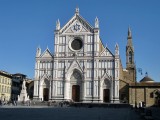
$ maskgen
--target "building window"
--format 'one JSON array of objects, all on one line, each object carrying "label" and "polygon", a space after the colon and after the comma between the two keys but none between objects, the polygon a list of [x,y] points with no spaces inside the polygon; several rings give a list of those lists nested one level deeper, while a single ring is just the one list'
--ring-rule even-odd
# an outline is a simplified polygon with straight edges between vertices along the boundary
[{"label": "building window", "polygon": [[9,93],[9,87],[7,87],[7,93]]},{"label": "building window", "polygon": [[92,62],[93,61],[89,60],[87,62],[87,68],[92,68]]},{"label": "building window", "polygon": [[130,50],[129,55],[129,63],[132,63],[132,52]]},{"label": "building window", "polygon": [[4,78],[2,78],[2,83],[4,83]]},{"label": "building window", "polygon": [[87,49],[88,51],[92,51],[92,45],[87,45]]},{"label": "building window", "polygon": [[2,94],[4,91],[4,86],[2,86]]},{"label": "building window", "polygon": [[81,39],[77,38],[75,38],[71,43],[70,45],[72,49],[72,50],[76,51],[81,49],[83,47],[83,43]]},{"label": "building window", "polygon": [[8,85],[10,85],[10,80],[8,80]]},{"label": "building window", "polygon": [[86,95],[92,95],[92,82],[87,82],[86,85]]},{"label": "building window", "polygon": [[63,82],[58,82],[57,85],[57,94],[59,95],[63,95]]},{"label": "building window", "polygon": [[8,89],[8,93],[11,93],[11,88],[9,87]]},{"label": "building window", "polygon": [[4,91],[6,94],[7,90],[7,87],[5,85],[5,89]]},{"label": "building window", "polygon": [[93,94],[98,95],[98,82],[95,82],[94,85],[95,90],[94,91],[95,93]]},{"label": "building window", "polygon": [[63,77],[63,71],[59,70],[58,73],[58,77],[60,77],[58,78]]},{"label": "building window", "polygon": [[91,69],[89,70],[87,70],[87,78],[90,78],[91,76],[91,71],[92,73]]},{"label": "building window", "polygon": [[150,93],[150,98],[154,98],[154,93],[152,93],[154,92]]}]

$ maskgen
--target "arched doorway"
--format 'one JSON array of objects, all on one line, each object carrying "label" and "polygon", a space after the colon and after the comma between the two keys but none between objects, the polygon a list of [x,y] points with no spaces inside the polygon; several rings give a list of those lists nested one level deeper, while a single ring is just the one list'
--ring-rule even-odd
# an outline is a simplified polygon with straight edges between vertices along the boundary
[{"label": "arched doorway", "polygon": [[49,99],[49,89],[47,88],[43,88],[43,99],[44,101],[48,101]]},{"label": "arched doorway", "polygon": [[43,101],[48,101],[49,99],[49,80],[47,79],[45,79],[43,85]]},{"label": "arched doorway", "polygon": [[108,89],[104,89],[103,92],[103,102],[110,102],[110,90]]},{"label": "arched doorway", "polygon": [[107,79],[105,79],[103,85],[103,102],[105,103],[109,103],[110,101],[110,81]]},{"label": "arched doorway", "polygon": [[72,100],[75,102],[80,102],[80,86],[78,85],[73,85],[72,88]]},{"label": "arched doorway", "polygon": [[70,77],[71,81],[72,89],[71,87],[72,91],[72,96],[71,96],[73,101],[76,102],[80,102],[81,96],[81,86],[82,78],[80,72],[78,70],[74,70],[72,76],[71,74],[71,79]]}]

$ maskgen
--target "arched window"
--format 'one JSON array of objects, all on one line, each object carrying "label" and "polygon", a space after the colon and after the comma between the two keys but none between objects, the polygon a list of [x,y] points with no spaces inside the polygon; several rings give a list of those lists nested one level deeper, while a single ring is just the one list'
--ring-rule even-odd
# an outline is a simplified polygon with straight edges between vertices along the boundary
[{"label": "arched window", "polygon": [[129,63],[132,63],[132,52],[130,50],[129,55]]}]

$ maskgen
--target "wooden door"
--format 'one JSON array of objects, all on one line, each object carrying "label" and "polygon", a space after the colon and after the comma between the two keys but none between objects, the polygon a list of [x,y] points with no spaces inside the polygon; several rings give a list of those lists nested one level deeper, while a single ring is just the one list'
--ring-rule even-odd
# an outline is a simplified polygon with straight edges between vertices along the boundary
[{"label": "wooden door", "polygon": [[80,102],[80,86],[78,85],[73,85],[72,88],[72,100],[75,102]]},{"label": "wooden door", "polygon": [[110,102],[110,90],[108,89],[104,89],[103,92],[103,102]]},{"label": "wooden door", "polygon": [[49,89],[48,88],[44,88],[43,91],[43,99],[44,101],[48,101],[49,99]]}]

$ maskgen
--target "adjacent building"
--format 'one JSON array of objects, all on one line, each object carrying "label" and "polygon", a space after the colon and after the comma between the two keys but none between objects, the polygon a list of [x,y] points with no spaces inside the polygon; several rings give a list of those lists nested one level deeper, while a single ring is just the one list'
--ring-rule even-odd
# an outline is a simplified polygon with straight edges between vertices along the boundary
[{"label": "adjacent building", "polygon": [[34,85],[34,83],[33,79],[28,79],[27,77],[26,82],[27,92],[29,96],[29,97],[32,101],[33,97]]},{"label": "adjacent building", "polygon": [[27,89],[27,93],[31,99],[32,97],[33,99],[33,80],[28,78],[27,77],[26,75],[19,73],[15,73],[17,74],[12,74],[12,98],[11,96],[12,100],[18,100],[18,94],[19,96],[22,89],[22,86],[24,79],[26,84]]},{"label": "adjacent building", "polygon": [[12,79],[12,75],[4,71],[0,71],[0,100],[5,102],[10,100],[11,98],[11,91]]},{"label": "adjacent building", "polygon": [[26,79],[26,75],[19,73],[15,73],[17,74],[12,74],[12,100],[18,100],[18,95],[20,95],[20,92],[22,88],[23,79],[24,81]]},{"label": "adjacent building", "polygon": [[146,76],[141,80],[139,81],[141,82],[131,83],[129,85],[129,103],[132,104],[136,104],[138,106],[151,106],[160,105],[160,97],[159,99],[158,94],[160,94],[160,82],[156,82],[148,76],[148,74],[146,74]]},{"label": "adjacent building", "polygon": [[128,30],[127,44],[126,49],[126,69],[123,69],[122,65],[120,68],[120,83],[119,81],[120,87],[119,86],[120,101],[122,102],[131,104],[138,107],[138,106],[142,106],[143,103],[143,106],[149,106],[160,105],[159,99],[157,96],[157,94],[160,90],[160,82],[156,82],[149,77],[148,74],[139,82],[137,82],[136,78],[137,71],[140,69],[137,69],[135,64],[134,61],[134,48],[132,42],[132,36],[130,28]]},{"label": "adjacent building", "polygon": [[134,62],[135,61],[134,58],[134,49],[132,41],[132,33],[130,27],[128,30],[127,42],[126,49],[126,68],[123,68],[122,63],[120,66],[120,77],[119,82],[120,80],[119,84],[120,88],[119,86],[119,94],[121,95],[119,95],[121,102],[125,102],[128,103],[129,101],[129,84],[132,83],[136,83],[136,66]]}]

